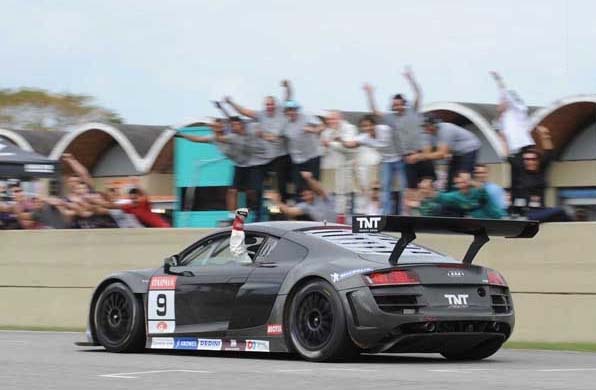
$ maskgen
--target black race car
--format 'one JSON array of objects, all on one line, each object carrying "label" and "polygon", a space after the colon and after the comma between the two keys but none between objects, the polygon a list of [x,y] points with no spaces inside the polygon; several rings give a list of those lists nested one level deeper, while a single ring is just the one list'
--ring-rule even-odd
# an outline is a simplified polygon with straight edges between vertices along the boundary
[{"label": "black race car", "polygon": [[[512,333],[514,322],[513,304],[505,278],[495,270],[470,264],[490,235],[518,238],[531,238],[539,231],[537,222],[390,216],[353,217],[353,226],[308,222],[276,222],[247,224],[245,242],[252,262],[238,261],[231,255],[229,247],[230,229],[223,229],[201,239],[181,252],[166,259],[161,268],[117,273],[107,277],[95,290],[90,307],[87,345],[101,345],[111,352],[140,351],[144,349],[223,350],[266,352],[296,352],[307,360],[320,361],[350,358],[359,352],[376,353],[439,353],[448,359],[459,360],[483,359],[495,353]],[[412,243],[416,232],[469,234],[475,237],[462,262]],[[400,232],[399,240],[383,231]]]}]

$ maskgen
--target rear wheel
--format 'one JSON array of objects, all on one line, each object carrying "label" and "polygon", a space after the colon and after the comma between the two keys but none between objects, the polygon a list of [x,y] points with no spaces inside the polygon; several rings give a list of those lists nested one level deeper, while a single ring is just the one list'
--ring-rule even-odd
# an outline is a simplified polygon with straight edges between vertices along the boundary
[{"label": "rear wheel", "polygon": [[144,316],[143,308],[140,299],[135,296],[125,284],[117,282],[109,285],[103,290],[96,301],[93,313],[95,331],[98,342],[111,352],[137,352],[143,350],[145,345]]},{"label": "rear wheel", "polygon": [[460,351],[447,351],[441,352],[442,357],[443,355],[447,360],[465,361],[482,360],[492,355],[498,351],[502,347],[502,343],[499,339],[499,341],[492,341],[481,344],[471,349]]},{"label": "rear wheel", "polygon": [[308,283],[298,290],[291,299],[287,324],[291,344],[300,355],[307,360],[316,361],[341,360],[356,356],[357,351],[348,334],[346,324],[346,318],[340,298],[334,288],[322,279]]}]

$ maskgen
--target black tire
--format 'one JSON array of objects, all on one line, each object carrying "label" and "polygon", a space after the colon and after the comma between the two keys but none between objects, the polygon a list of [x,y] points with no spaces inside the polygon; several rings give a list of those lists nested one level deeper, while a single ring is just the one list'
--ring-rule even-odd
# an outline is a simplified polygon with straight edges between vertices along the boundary
[{"label": "black tire", "polygon": [[486,358],[496,353],[500,349],[502,345],[502,341],[501,340],[497,341],[491,341],[481,344],[477,346],[472,349],[460,351],[445,351],[441,352],[442,356],[449,360],[458,361],[472,361],[481,360]]},{"label": "black tire", "polygon": [[136,297],[124,283],[116,282],[107,286],[100,294],[95,303],[93,311],[93,318],[96,338],[99,343],[111,352],[138,352],[144,350],[145,344],[144,310],[140,298]]},{"label": "black tire", "polygon": [[334,288],[323,279],[310,282],[303,286],[293,295],[289,304],[286,325],[288,341],[295,351],[305,359],[311,361],[327,361],[351,359],[357,355],[358,351],[349,337],[346,324],[346,318],[341,300]]}]

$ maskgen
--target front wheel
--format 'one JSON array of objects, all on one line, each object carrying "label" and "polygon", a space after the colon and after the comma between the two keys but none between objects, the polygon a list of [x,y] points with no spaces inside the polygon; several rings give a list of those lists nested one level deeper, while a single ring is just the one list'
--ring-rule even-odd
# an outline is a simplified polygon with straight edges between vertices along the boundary
[{"label": "front wheel", "polygon": [[290,343],[299,354],[307,360],[314,361],[343,360],[353,357],[357,351],[348,334],[345,315],[340,298],[334,288],[328,283],[322,280],[317,280],[309,283],[298,290],[291,299],[286,327],[289,331]]},{"label": "front wheel", "polygon": [[471,349],[460,351],[445,351],[441,352],[442,356],[449,360],[460,361],[472,361],[481,360],[486,358],[494,354],[500,349],[502,345],[502,341],[500,340],[498,341],[492,341],[481,344]]},{"label": "front wheel", "polygon": [[139,300],[130,290],[127,286],[120,282],[116,282],[109,285],[102,291],[95,303],[93,313],[93,317],[96,336],[99,343],[111,352],[137,352],[143,350],[145,343],[144,314],[142,304]]}]

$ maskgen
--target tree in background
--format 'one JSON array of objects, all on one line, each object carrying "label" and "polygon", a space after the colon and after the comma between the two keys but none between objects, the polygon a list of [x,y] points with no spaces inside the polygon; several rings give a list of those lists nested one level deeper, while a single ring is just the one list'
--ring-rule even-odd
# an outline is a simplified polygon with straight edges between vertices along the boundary
[{"label": "tree in background", "polygon": [[39,130],[66,130],[72,126],[87,122],[121,123],[122,119],[114,112],[93,104],[94,97],[65,93],[59,94],[40,89],[26,88],[20,89],[0,89],[0,128]]}]

